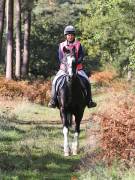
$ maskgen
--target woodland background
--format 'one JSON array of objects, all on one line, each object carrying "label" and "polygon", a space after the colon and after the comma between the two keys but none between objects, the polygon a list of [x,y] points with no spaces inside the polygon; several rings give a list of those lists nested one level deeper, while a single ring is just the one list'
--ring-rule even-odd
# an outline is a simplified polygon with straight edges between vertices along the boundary
[{"label": "woodland background", "polygon": [[[135,82],[134,78],[135,62],[135,0],[129,0],[59,0],[0,0],[0,148],[0,179],[11,180],[29,179],[72,180],[129,180],[133,180],[135,176]],[[97,103],[97,107],[90,109],[86,108],[81,125],[80,142],[80,151],[77,157],[64,158],[62,152],[63,137],[61,124],[58,109],[51,109],[46,106],[50,98],[51,81],[59,67],[57,52],[59,43],[64,40],[63,32],[66,25],[72,24],[76,29],[76,38],[80,40],[85,50],[84,66],[86,71],[91,73],[90,79],[92,87],[93,98]]]},{"label": "woodland background", "polygon": [[84,63],[87,71],[102,70],[108,68],[114,69],[121,76],[125,75],[128,71],[130,77],[135,67],[135,30],[134,32],[135,24],[135,5],[134,0],[87,0],[83,1],[77,0],[71,0],[67,1],[63,0],[28,0],[30,1],[22,0],[0,0],[0,60],[1,74],[4,75],[8,79],[35,78],[47,78],[52,76],[58,69],[57,51],[59,43],[64,40],[63,29],[64,31],[65,26],[70,24],[76,27],[76,35],[83,45],[85,50],[85,59]]}]

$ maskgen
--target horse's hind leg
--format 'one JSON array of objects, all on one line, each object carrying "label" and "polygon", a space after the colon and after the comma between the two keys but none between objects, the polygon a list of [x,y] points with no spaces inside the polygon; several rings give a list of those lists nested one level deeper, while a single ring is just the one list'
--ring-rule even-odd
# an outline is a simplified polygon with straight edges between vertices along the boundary
[{"label": "horse's hind leg", "polygon": [[64,156],[69,156],[70,151],[68,139],[68,129],[65,125],[63,129],[64,139]]}]

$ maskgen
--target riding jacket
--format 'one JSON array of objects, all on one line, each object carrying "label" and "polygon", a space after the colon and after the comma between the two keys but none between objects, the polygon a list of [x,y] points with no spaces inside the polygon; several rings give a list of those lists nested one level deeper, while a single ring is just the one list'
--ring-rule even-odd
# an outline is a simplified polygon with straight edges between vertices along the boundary
[{"label": "riding jacket", "polygon": [[76,40],[75,41],[71,43],[66,40],[67,41],[62,42],[61,44],[60,42],[59,49],[59,57],[60,65],[60,69],[63,69],[63,66],[62,61],[64,57],[65,54],[64,53],[63,48],[65,47],[69,49],[75,48],[75,52],[77,64],[77,70],[81,70],[83,69],[82,60],[83,62],[84,53],[82,47],[80,43],[80,41]]}]

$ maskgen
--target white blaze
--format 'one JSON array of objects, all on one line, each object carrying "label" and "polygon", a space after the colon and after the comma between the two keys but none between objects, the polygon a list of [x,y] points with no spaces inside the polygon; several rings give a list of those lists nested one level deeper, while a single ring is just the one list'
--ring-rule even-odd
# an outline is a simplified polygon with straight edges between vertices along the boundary
[{"label": "white blaze", "polygon": [[72,56],[68,56],[67,59],[68,66],[68,70],[69,76],[73,77],[71,76],[73,75],[72,68],[72,62],[74,61],[74,57]]}]

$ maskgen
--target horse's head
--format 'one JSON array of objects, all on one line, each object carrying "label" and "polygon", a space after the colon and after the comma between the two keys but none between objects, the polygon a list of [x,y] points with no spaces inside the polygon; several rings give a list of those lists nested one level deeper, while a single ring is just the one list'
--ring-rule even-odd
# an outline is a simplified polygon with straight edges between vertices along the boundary
[{"label": "horse's head", "polygon": [[64,64],[66,65],[66,73],[70,76],[68,77],[72,77],[75,73],[76,75],[76,59],[75,52],[75,48],[69,49],[71,50],[67,49],[66,48],[65,46],[63,50],[65,54],[65,60]]}]

